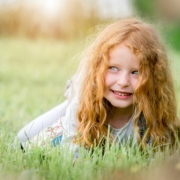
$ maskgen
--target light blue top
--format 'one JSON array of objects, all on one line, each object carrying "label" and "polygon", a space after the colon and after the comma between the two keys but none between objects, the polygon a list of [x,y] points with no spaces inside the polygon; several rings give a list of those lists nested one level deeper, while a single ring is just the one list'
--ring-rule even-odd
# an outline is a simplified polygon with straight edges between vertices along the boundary
[{"label": "light blue top", "polygon": [[114,138],[115,142],[120,143],[126,142],[127,141],[131,139],[134,141],[132,141],[134,146],[137,142],[137,139],[135,134],[133,130],[133,121],[134,113],[130,118],[128,122],[122,127],[117,129],[117,128],[110,127],[110,131],[112,134]]}]

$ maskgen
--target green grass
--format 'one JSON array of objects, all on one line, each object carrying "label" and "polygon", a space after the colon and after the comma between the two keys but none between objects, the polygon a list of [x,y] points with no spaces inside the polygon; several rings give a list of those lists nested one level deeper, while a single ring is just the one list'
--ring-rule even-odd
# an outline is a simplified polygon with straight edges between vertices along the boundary
[{"label": "green grass", "polygon": [[73,56],[79,54],[82,50],[82,46],[80,42],[62,42],[46,40],[41,40],[31,41],[23,39],[18,39],[14,38],[12,39],[0,38],[0,91],[1,107],[0,112],[1,118],[1,122],[5,127],[9,127],[9,124],[16,131],[30,120],[58,104],[64,99],[63,94],[65,86],[66,80],[71,77],[74,73],[77,66],[78,59]]},{"label": "green grass", "polygon": [[[127,146],[120,149],[114,147],[106,151],[103,157],[101,149],[97,148],[92,156],[90,152],[87,152],[82,149],[79,154],[79,158],[75,161],[72,154],[66,148],[62,149],[57,148],[43,149],[36,148],[25,153],[21,152],[18,145],[12,146],[13,140],[18,130],[34,118],[52,108],[64,100],[63,94],[66,80],[72,76],[76,70],[80,54],[85,47],[81,41],[73,41],[65,42],[41,39],[33,41],[19,38],[5,38],[1,37],[0,42],[0,118],[1,116],[0,127],[0,179],[29,179],[33,180],[46,179],[88,179],[145,179],[158,179],[158,177],[167,178],[166,173],[168,172],[172,175],[171,179],[180,173],[180,163],[178,158],[169,158],[168,163],[164,163],[164,155],[159,152],[156,158],[148,158],[135,149]],[[175,81],[178,102],[180,102],[180,83],[179,79],[180,63],[179,64],[180,54],[171,52],[172,66],[172,70]],[[180,106],[178,106],[178,112],[180,112]]]}]

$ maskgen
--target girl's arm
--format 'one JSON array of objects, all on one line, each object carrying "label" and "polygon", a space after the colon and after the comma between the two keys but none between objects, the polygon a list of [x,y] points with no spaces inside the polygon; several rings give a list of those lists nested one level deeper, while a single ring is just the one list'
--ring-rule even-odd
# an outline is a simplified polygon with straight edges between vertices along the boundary
[{"label": "girl's arm", "polygon": [[77,136],[77,128],[78,124],[77,115],[77,110],[79,103],[78,96],[76,96],[71,102],[67,108],[66,113],[62,122],[63,131],[63,135],[62,140],[64,142],[66,142],[70,140],[71,142],[72,138],[73,140],[76,134]]},{"label": "girl's arm", "polygon": [[64,102],[47,112],[36,118],[32,121],[29,123],[18,132],[17,137],[20,141],[23,147],[24,142],[30,139],[34,136],[36,135],[45,128],[52,125],[55,121],[57,121],[60,117],[65,116],[67,105],[68,107],[68,100],[65,100]]}]

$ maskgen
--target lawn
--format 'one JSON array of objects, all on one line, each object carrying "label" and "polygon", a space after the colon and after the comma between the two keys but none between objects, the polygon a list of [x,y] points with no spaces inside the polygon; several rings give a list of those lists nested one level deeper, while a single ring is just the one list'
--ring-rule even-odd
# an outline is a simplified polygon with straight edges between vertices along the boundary
[{"label": "lawn", "polygon": [[[30,179],[34,180],[45,179],[124,179],[145,179],[156,179],[160,178],[172,179],[180,176],[180,165],[179,156],[174,155],[177,158],[168,158],[168,162],[164,163],[163,156],[160,152],[157,157],[153,159],[141,154],[139,151],[132,148],[126,147],[119,149],[115,147],[107,151],[103,157],[100,149],[96,149],[92,157],[91,153],[81,150],[78,160],[74,159],[72,154],[65,149],[54,148],[40,149],[36,148],[25,153],[21,152],[18,146],[12,146],[13,140],[18,130],[34,118],[57,105],[64,100],[63,94],[66,81],[73,75],[76,70],[82,52],[86,45],[84,40],[64,41],[58,41],[46,39],[33,40],[29,40],[21,38],[9,38],[1,37],[0,40],[0,114],[0,147],[1,151],[0,156],[0,179]],[[180,83],[179,77],[180,67],[180,54],[174,51],[170,51],[171,66],[175,84],[178,102],[180,102]],[[180,118],[180,103],[178,105],[178,115]],[[152,171],[154,177],[152,178]]]}]

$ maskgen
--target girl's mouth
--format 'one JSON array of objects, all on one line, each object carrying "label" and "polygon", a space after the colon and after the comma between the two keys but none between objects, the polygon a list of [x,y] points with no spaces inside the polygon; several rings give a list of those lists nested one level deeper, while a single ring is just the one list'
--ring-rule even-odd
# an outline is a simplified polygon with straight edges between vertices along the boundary
[{"label": "girl's mouth", "polygon": [[119,96],[131,96],[133,94],[128,92],[115,91],[111,90],[113,93]]}]

